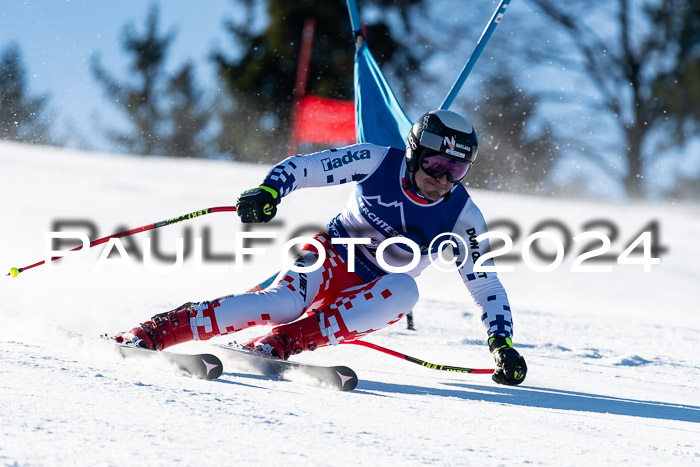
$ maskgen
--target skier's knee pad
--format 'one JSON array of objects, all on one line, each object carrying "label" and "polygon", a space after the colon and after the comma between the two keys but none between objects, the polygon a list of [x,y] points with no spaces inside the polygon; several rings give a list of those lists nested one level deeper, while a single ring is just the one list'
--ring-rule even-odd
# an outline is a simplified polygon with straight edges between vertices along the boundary
[{"label": "skier's knee pad", "polygon": [[389,290],[394,294],[398,295],[395,300],[394,306],[402,310],[403,313],[406,313],[412,309],[418,301],[419,297],[418,287],[414,278],[407,274],[403,273],[396,273],[394,274],[390,274],[381,278],[382,286]]},{"label": "skier's knee pad", "polygon": [[412,309],[418,299],[418,289],[414,279],[406,274],[390,274],[365,285],[348,289],[340,294],[337,301],[331,306],[331,310],[337,310],[348,331],[348,335],[361,334],[382,328],[395,322]]},{"label": "skier's knee pad", "polygon": [[301,316],[305,307],[305,303],[302,297],[295,291],[281,284],[278,284],[269,288],[262,294],[255,296],[251,296],[250,300],[258,303],[261,310],[266,310],[271,317],[274,324],[286,323],[294,320]]}]

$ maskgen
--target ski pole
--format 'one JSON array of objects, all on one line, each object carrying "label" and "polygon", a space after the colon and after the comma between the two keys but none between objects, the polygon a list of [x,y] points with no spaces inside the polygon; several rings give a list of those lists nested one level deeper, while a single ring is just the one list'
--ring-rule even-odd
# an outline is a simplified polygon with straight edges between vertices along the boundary
[{"label": "ski pole", "polygon": [[[491,374],[495,371],[492,369],[476,369],[435,364],[388,349],[375,344],[359,340],[349,340],[347,341],[341,341],[341,344],[351,344],[358,345],[373,349],[404,360],[418,364],[425,367],[438,370],[478,374]],[[277,272],[264,281],[249,289],[246,293],[252,293],[263,290],[270,286],[279,273]]]},{"label": "ski pole", "polygon": [[375,344],[359,340],[348,340],[346,341],[341,341],[340,344],[352,344],[365,347],[382,352],[387,354],[431,369],[454,372],[480,374],[491,374],[495,371],[492,369],[480,369],[460,367],[451,366],[431,363],[414,357],[385,348]]},{"label": "ski pole", "polygon": [[[224,206],[222,207],[214,207],[205,209],[182,215],[178,217],[162,221],[125,231],[117,233],[101,238],[90,243],[88,247],[89,248],[102,244],[113,238],[120,238],[166,226],[212,213],[221,212],[236,212],[236,206]],[[40,266],[46,263],[46,259],[45,260],[20,268],[13,267],[6,276],[16,277],[23,271]],[[69,251],[77,251],[83,249],[82,245]],[[54,261],[64,256],[51,257],[50,261]]]},{"label": "ski pole", "polygon": [[270,286],[279,273],[279,270],[267,279],[260,283],[247,290],[245,293],[252,293],[263,290]]},{"label": "ski pole", "polygon": [[350,16],[351,26],[356,39],[358,36],[362,36],[362,25],[360,21],[359,13],[357,5],[355,0],[347,0],[346,2],[349,14]]}]

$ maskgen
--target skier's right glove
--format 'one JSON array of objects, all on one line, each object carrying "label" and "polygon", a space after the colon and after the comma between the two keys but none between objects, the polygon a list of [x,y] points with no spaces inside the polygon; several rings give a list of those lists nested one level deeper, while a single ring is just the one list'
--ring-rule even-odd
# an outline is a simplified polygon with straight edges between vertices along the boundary
[{"label": "skier's right glove", "polygon": [[243,223],[253,223],[268,222],[273,219],[277,211],[277,206],[279,203],[279,195],[277,191],[269,187],[262,185],[259,187],[245,191],[238,198],[236,207],[238,215]]},{"label": "skier's right glove", "polygon": [[527,366],[524,359],[513,347],[511,339],[503,336],[495,335],[488,339],[489,347],[494,356],[496,368],[492,376],[493,381],[500,384],[509,385],[517,385],[523,382],[527,373]]}]

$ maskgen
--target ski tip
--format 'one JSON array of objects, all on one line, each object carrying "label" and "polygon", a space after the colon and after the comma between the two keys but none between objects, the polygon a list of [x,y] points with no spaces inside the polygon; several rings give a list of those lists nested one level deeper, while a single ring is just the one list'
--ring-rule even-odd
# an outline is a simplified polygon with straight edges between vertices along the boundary
[{"label": "ski tip", "polygon": [[354,390],[357,386],[359,381],[357,376],[355,372],[351,369],[347,367],[334,367],[333,369],[338,376],[340,383],[337,388],[341,391],[350,391]]},{"label": "ski tip", "polygon": [[203,379],[212,380],[219,378],[223,372],[223,364],[219,358],[212,354],[201,354],[200,358],[204,366],[206,371]]}]

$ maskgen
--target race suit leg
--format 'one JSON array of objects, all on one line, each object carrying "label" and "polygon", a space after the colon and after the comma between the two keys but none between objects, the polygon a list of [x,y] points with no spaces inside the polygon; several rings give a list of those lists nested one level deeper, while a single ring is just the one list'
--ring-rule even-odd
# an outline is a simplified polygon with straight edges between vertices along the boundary
[{"label": "race suit leg", "polygon": [[[263,291],[226,296],[210,301],[186,304],[173,311],[155,316],[149,321],[130,331],[116,336],[117,340],[141,340],[146,347],[161,350],[175,344],[193,340],[206,340],[215,336],[230,334],[256,325],[278,325],[294,322],[306,313],[316,314],[315,310],[322,312],[317,319],[318,325],[310,327],[308,332],[322,336],[314,338],[315,346],[334,344],[345,338],[357,336],[384,327],[397,321],[412,308],[419,297],[414,279],[404,274],[391,274],[365,284],[356,274],[348,271],[347,263],[340,258],[332,246],[328,235],[322,232],[315,237],[322,245],[326,254],[325,262],[317,270],[307,272],[287,271],[279,275],[275,284]],[[306,244],[294,264],[298,267],[308,267],[316,263],[319,255],[314,246]]]}]

